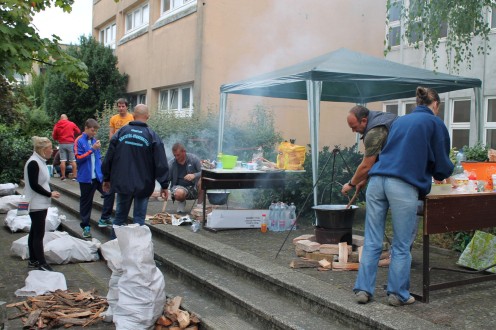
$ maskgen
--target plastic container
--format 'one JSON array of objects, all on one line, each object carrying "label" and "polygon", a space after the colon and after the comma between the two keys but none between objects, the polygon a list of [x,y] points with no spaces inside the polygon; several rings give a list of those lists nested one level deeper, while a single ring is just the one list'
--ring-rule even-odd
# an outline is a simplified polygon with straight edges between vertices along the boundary
[{"label": "plastic container", "polygon": [[223,169],[233,169],[236,165],[236,161],[237,163],[238,156],[228,155],[223,155],[220,157],[220,161],[222,162]]},{"label": "plastic container", "polygon": [[492,177],[493,192],[494,191],[496,191],[496,174],[492,174],[491,178]]},{"label": "plastic container", "polygon": [[261,230],[262,233],[266,233],[267,231],[267,223],[266,214],[262,214],[262,218],[261,227],[260,226]]},{"label": "plastic container", "polygon": [[478,180],[484,180],[487,184],[485,188],[486,191],[493,191],[493,187],[492,174],[496,174],[496,163],[492,162],[473,162],[467,161],[462,163],[463,168],[469,173],[474,173]]}]

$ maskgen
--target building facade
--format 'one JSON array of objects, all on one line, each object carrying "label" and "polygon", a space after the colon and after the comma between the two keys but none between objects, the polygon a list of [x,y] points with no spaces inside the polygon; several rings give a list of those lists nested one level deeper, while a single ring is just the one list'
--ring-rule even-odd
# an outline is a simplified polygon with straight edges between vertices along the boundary
[{"label": "building facade", "polygon": [[[113,48],[118,59],[120,72],[130,75],[127,90],[132,104],[145,103],[152,109],[171,112],[179,116],[189,116],[196,111],[218,111],[221,85],[255,76],[294,64],[332,51],[342,47],[379,57],[383,57],[384,24],[386,17],[386,0],[312,0],[308,1],[292,0],[268,0],[246,1],[218,0],[121,0],[116,3],[112,0],[93,0],[93,36],[106,45]],[[307,102],[265,98],[234,96],[229,98],[227,111],[231,118],[243,120],[254,106],[261,105],[273,111],[277,122],[277,128],[286,139],[296,139],[297,144],[307,144],[309,140],[309,126],[307,117]],[[356,137],[346,125],[346,112],[354,104],[338,103],[322,103],[320,140],[321,146],[350,145],[356,141]],[[376,103],[376,109],[380,109],[382,105]]]},{"label": "building facade", "polygon": [[[446,43],[446,37],[451,32],[449,22],[443,23],[439,51],[438,49],[439,58],[436,69],[433,62],[431,54],[427,54],[422,46],[417,50],[403,37],[404,23],[399,14],[401,6],[408,8],[416,3],[411,0],[392,1],[389,16],[389,24],[386,28],[386,34],[389,34],[388,42],[390,42],[391,50],[385,57],[389,60],[412,66],[468,77],[481,79],[482,85],[479,95],[471,89],[457,91],[441,94],[442,106],[441,116],[449,130],[452,143],[452,147],[459,149],[466,145],[472,146],[479,141],[491,147],[496,149],[496,8],[485,8],[483,13],[491,30],[488,43],[483,45],[485,49],[490,49],[488,54],[478,54],[476,48],[484,42],[477,38],[472,39],[473,44],[472,49],[474,56],[470,68],[466,65],[462,64],[458,73],[451,66],[447,66]],[[383,110],[403,115],[409,113],[415,105],[415,99],[404,99],[384,103]]]}]

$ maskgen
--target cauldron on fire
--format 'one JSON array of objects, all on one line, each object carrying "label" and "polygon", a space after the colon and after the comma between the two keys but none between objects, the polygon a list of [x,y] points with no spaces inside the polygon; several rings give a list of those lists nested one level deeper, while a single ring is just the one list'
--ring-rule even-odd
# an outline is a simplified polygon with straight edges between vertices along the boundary
[{"label": "cauldron on fire", "polygon": [[315,231],[316,241],[321,244],[336,244],[340,242],[347,242],[350,246],[352,243],[352,227],[356,211],[359,206],[351,205],[348,209],[346,205],[338,205],[329,204],[325,205],[318,205],[311,207],[314,209],[316,216]]}]

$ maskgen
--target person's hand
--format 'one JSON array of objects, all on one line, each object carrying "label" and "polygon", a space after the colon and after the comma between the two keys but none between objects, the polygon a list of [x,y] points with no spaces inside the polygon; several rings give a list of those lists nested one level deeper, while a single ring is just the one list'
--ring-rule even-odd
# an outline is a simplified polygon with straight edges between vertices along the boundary
[{"label": "person's hand", "polygon": [[58,198],[60,197],[60,193],[57,191],[52,191],[51,194],[51,198]]},{"label": "person's hand", "polygon": [[346,196],[347,195],[349,191],[353,189],[353,187],[347,183],[342,186],[342,188],[341,193]]},{"label": "person's hand", "polygon": [[195,175],[193,174],[188,174],[183,178],[188,181],[193,181],[195,179]]},{"label": "person's hand", "polygon": [[97,150],[101,148],[101,142],[102,141],[98,140],[93,144],[92,148],[95,150]]},{"label": "person's hand", "polygon": [[110,188],[111,188],[110,182],[104,182],[103,181],[102,186],[103,191],[107,193],[110,192]]}]

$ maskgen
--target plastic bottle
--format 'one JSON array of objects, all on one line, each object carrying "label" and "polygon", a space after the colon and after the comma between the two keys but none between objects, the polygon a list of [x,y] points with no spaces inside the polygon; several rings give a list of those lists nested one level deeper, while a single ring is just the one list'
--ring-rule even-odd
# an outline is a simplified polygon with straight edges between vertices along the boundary
[{"label": "plastic bottle", "polygon": [[223,155],[220,151],[217,156],[216,165],[216,169],[221,169],[223,168],[222,159]]},{"label": "plastic bottle", "polygon": [[261,227],[260,226],[261,230],[262,233],[266,233],[267,231],[267,223],[266,214],[262,214],[262,218]]},{"label": "plastic bottle", "polygon": [[288,207],[286,203],[282,202],[281,201],[280,208],[279,229],[279,231],[283,231],[286,230],[288,219],[289,218]]},{"label": "plastic bottle", "polygon": [[269,212],[268,225],[268,229],[272,231],[274,231],[275,225],[275,209],[276,203],[274,202],[273,201],[269,207]]},{"label": "plastic bottle", "polygon": [[197,232],[201,229],[201,226],[199,221],[193,221],[193,222],[191,226],[191,230],[196,233]]},{"label": "plastic bottle", "polygon": [[[288,229],[290,229],[295,225],[296,217],[296,207],[294,203],[291,203],[290,207],[289,205],[289,219],[290,224]],[[296,229],[295,227],[294,229]]]},{"label": "plastic bottle", "polygon": [[279,222],[281,215],[281,202],[277,202],[274,208],[274,221],[272,222],[273,226],[273,231],[280,231]]},{"label": "plastic bottle", "polygon": [[460,150],[459,150],[456,156],[456,163],[453,175],[457,175],[462,174],[464,173],[464,169],[462,165],[462,162],[465,161],[465,156],[463,152],[463,149],[462,149]]}]

